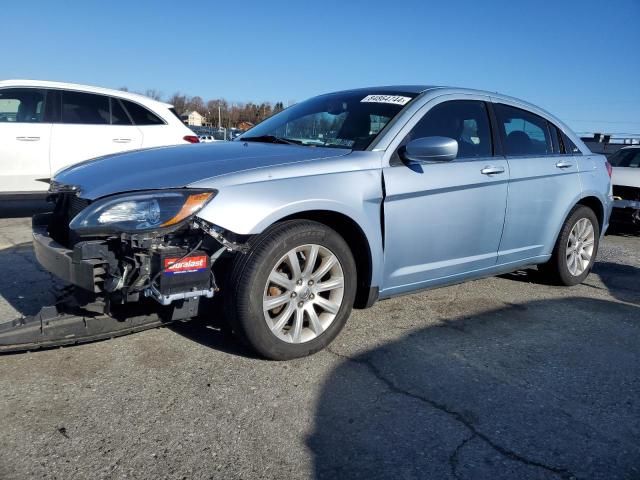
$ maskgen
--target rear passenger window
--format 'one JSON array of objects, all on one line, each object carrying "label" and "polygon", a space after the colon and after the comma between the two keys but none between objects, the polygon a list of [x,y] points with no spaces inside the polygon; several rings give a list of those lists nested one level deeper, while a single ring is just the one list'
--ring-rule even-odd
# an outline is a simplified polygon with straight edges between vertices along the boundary
[{"label": "rear passenger window", "polygon": [[498,119],[499,127],[503,129],[503,133],[505,140],[505,152],[507,156],[535,156],[554,155],[554,150],[548,125],[546,120],[530,112],[517,108],[501,104],[495,104],[495,109]]},{"label": "rear passenger window", "polygon": [[40,89],[20,88],[0,89],[0,122],[35,123],[41,122],[43,117],[45,104],[45,91]]},{"label": "rear passenger window", "polygon": [[458,153],[457,158],[468,158],[492,156],[493,152],[490,127],[487,109],[485,103],[481,101],[462,100],[444,102],[433,107],[424,116],[414,127],[405,139],[403,145],[414,139],[432,136],[441,136],[455,139],[458,143]]},{"label": "rear passenger window", "polygon": [[109,97],[81,92],[62,91],[62,123],[71,124],[110,124],[110,114]]},{"label": "rear passenger window", "polygon": [[164,124],[164,121],[154,114],[145,108],[133,102],[121,99],[121,100],[132,119],[135,125],[151,125]]},{"label": "rear passenger window", "polygon": [[131,121],[127,115],[118,99],[114,98],[110,98],[111,104],[111,124],[116,125],[131,125]]},{"label": "rear passenger window", "polygon": [[574,155],[579,155],[582,153],[578,148],[566,135],[567,134],[562,133],[562,138],[564,146],[564,152],[565,154]]},{"label": "rear passenger window", "polygon": [[562,147],[561,147],[559,131],[553,124],[549,123],[548,126],[551,136],[552,143],[553,147],[553,153],[558,154],[562,153]]}]

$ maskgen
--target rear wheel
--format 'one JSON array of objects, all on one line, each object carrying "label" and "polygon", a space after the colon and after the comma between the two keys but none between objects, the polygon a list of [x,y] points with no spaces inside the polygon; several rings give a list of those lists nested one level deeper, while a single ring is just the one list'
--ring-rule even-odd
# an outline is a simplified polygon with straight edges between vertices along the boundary
[{"label": "rear wheel", "polygon": [[594,262],[598,248],[600,234],[598,221],[594,212],[588,207],[578,204],[569,215],[563,226],[559,235],[550,260],[540,267],[541,272],[553,283],[570,286],[581,283],[589,274]]},{"label": "rear wheel", "polygon": [[344,326],[354,303],[357,275],[354,259],[347,244],[335,231],[320,223],[308,221],[289,221],[275,226],[253,240],[250,253],[238,256],[235,260],[226,297],[226,309],[234,330],[240,337],[260,354],[270,359],[283,360],[309,355],[323,348],[331,342]]}]

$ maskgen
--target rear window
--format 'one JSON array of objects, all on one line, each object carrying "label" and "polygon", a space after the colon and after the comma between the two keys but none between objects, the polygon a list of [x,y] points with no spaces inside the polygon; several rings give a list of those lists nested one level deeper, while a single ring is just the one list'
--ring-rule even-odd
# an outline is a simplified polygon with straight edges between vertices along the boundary
[{"label": "rear window", "polygon": [[640,148],[634,149],[622,149],[610,156],[608,160],[611,165],[615,167],[640,168]]},{"label": "rear window", "polygon": [[564,146],[564,152],[565,154],[574,155],[579,155],[582,153],[581,152],[575,144],[563,133],[562,134],[562,138]]},{"label": "rear window", "polygon": [[129,114],[135,125],[153,125],[164,124],[164,121],[162,120],[156,115],[144,107],[140,105],[130,101],[121,99],[121,100]]},{"label": "rear window", "polygon": [[522,109],[501,104],[496,104],[495,109],[498,119],[499,125],[503,130],[505,141],[505,151],[508,156],[537,156],[554,155],[554,150],[547,121],[541,117],[530,112]]},{"label": "rear window", "polygon": [[101,95],[70,91],[62,91],[62,123],[71,124],[86,124],[90,125],[103,124],[110,124],[110,112],[109,97]]}]

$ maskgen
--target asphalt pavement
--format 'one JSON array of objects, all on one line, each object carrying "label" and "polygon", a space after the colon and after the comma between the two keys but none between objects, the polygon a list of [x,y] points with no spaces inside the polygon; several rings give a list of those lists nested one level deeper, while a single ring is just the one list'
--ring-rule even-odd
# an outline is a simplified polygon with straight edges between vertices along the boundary
[{"label": "asphalt pavement", "polygon": [[[582,285],[570,289],[546,285],[530,270],[383,301],[368,310],[354,312],[345,329],[330,348],[306,359],[275,363],[253,357],[214,323],[188,323],[80,346],[0,356],[0,479],[198,478],[377,479],[544,479],[549,478],[640,479],[640,235],[628,232],[605,237],[594,271]],[[0,211],[0,320],[32,313],[55,299],[63,285],[38,267],[31,250],[28,211]]]}]

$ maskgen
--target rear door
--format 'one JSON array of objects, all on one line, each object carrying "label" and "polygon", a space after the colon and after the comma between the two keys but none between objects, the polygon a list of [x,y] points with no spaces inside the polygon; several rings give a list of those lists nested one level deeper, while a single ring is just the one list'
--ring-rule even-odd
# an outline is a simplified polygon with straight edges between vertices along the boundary
[{"label": "rear door", "polygon": [[384,201],[385,239],[385,266],[383,291],[392,294],[408,291],[433,284],[444,283],[480,270],[491,268],[496,264],[498,248],[503,227],[509,174],[506,160],[494,153],[487,98],[474,96],[467,99],[437,100],[424,106],[428,110],[403,139],[398,150],[412,139],[433,136],[443,136],[458,140],[458,157],[452,161],[415,165],[404,164],[396,152],[389,166],[383,169],[386,196]]},{"label": "rear door", "polygon": [[55,124],[52,131],[51,154],[51,165],[54,172],[63,167],[88,159],[109,154],[140,148],[142,144],[142,134],[138,128],[133,125],[131,119],[118,99],[104,95],[65,90],[58,92],[61,109],[60,123]]},{"label": "rear door", "polygon": [[501,103],[494,103],[499,133],[502,137],[510,172],[510,178],[504,231],[500,247],[498,262],[504,264],[515,262],[550,254],[553,248],[556,236],[570,207],[581,192],[581,185],[578,173],[578,156],[561,151],[557,127],[542,117],[518,106]]},{"label": "rear door", "polygon": [[47,92],[43,89],[31,88],[5,88],[0,90],[0,192],[26,192],[47,191],[48,184],[36,180],[50,178],[49,150],[52,125],[49,119],[45,117],[45,109]]}]

